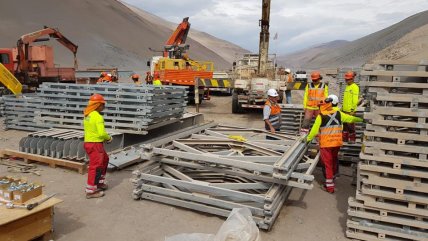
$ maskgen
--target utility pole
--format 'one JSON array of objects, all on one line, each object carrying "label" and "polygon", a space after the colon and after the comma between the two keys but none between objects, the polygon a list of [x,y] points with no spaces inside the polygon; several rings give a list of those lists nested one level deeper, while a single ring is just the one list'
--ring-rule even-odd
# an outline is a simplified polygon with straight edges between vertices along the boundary
[{"label": "utility pole", "polygon": [[271,0],[262,0],[262,19],[258,21],[261,28],[259,46],[258,72],[258,76],[264,77],[266,76],[266,72],[268,59],[269,41],[269,30],[270,14],[270,10]]}]

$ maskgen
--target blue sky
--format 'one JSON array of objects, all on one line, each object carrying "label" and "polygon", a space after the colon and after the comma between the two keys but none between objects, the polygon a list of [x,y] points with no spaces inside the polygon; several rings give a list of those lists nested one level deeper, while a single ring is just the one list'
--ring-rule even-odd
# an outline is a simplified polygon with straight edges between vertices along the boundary
[{"label": "blue sky", "polygon": [[[271,38],[270,47],[270,53],[289,53],[318,44],[336,40],[354,40],[394,24],[414,14],[428,9],[428,0],[407,0],[403,1],[393,0],[340,0],[272,0],[270,27]],[[131,4],[151,13],[178,24],[183,18],[188,16],[193,28],[232,42],[252,51],[257,51],[260,31],[258,22],[261,17],[261,6],[262,0],[182,0],[178,1],[168,0],[122,0],[125,2]],[[272,40],[274,34],[278,32],[278,40]]]}]

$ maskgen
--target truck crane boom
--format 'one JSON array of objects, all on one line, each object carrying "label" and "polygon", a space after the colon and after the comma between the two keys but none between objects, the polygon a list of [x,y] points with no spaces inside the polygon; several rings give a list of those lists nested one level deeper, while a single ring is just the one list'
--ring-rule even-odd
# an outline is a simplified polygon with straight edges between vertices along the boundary
[{"label": "truck crane boom", "polygon": [[164,50],[163,57],[167,57],[171,58],[180,59],[185,51],[189,49],[189,45],[185,45],[188,33],[190,29],[189,17],[183,18],[183,21],[178,25],[176,29],[166,42],[164,48]]},{"label": "truck crane boom", "polygon": [[269,32],[270,12],[271,0],[263,0],[262,3],[262,18],[259,22],[261,29],[260,35],[259,50],[258,71],[258,75],[261,77],[266,77],[266,73],[268,60],[269,40]]},{"label": "truck crane boom", "polygon": [[74,68],[77,69],[77,57],[76,57],[78,46],[73,43],[68,39],[57,29],[44,26],[44,29],[38,31],[23,35],[17,42],[17,47],[18,55],[17,60],[18,62],[16,72],[22,72],[28,70],[29,67],[28,58],[29,45],[34,42],[37,42],[49,40],[49,38],[39,39],[41,36],[45,36],[47,35],[51,38],[55,39],[60,43],[67,48],[73,53],[74,57]]}]

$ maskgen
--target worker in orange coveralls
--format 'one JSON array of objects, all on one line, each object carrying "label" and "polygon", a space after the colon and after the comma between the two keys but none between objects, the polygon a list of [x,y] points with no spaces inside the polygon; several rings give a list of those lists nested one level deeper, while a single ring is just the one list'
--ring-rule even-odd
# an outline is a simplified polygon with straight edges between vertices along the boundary
[{"label": "worker in orange coveralls", "polygon": [[86,190],[86,198],[98,198],[104,196],[104,192],[108,187],[105,180],[106,173],[109,160],[108,154],[105,151],[103,142],[111,143],[112,137],[105,131],[104,120],[101,114],[105,107],[106,102],[103,96],[99,94],[95,94],[91,96],[87,107],[84,111],[84,119],[83,123],[84,127],[84,148],[89,157],[89,161],[88,176]]}]

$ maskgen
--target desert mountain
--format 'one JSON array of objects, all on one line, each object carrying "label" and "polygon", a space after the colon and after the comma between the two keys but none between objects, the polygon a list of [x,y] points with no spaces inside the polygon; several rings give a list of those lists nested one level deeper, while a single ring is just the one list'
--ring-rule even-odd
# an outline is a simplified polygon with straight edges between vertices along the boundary
[{"label": "desert mountain", "polygon": [[280,57],[283,61],[282,64],[289,64],[296,67],[314,68],[325,67],[355,67],[360,66],[364,63],[382,59],[395,60],[401,59],[406,60],[419,60],[428,56],[428,10],[409,17],[389,27],[351,42],[346,43],[330,48],[314,48]]},{"label": "desert mountain", "polygon": [[301,63],[306,63],[311,61],[319,56],[319,55],[349,43],[349,41],[343,40],[337,40],[317,45],[286,55],[279,56],[278,61],[282,64],[286,66],[295,68],[300,66]]},{"label": "desert mountain", "polygon": [[[79,63],[79,69],[85,69],[89,67],[106,66],[116,66],[123,70],[146,71],[146,61],[154,55],[160,55],[150,51],[149,48],[162,50],[163,45],[177,25],[172,23],[169,27],[138,14],[122,3],[116,0],[73,0],[67,1],[45,0],[30,1],[22,0],[13,1],[2,1],[0,12],[1,17],[0,22],[0,47],[5,48],[14,47],[18,38],[22,35],[39,30],[46,26],[58,28],[66,37],[79,46],[77,55]],[[232,61],[229,55],[222,56],[222,52],[208,46],[215,45],[220,47],[224,45],[243,51],[237,46],[204,33],[191,30],[191,35],[187,42],[190,46],[189,56],[196,60],[213,61],[216,69],[229,69]],[[47,44],[54,46],[55,62],[62,67],[72,66],[72,54],[65,48],[52,40]],[[205,37],[204,43],[199,43],[196,37],[192,39],[192,35]]]}]

